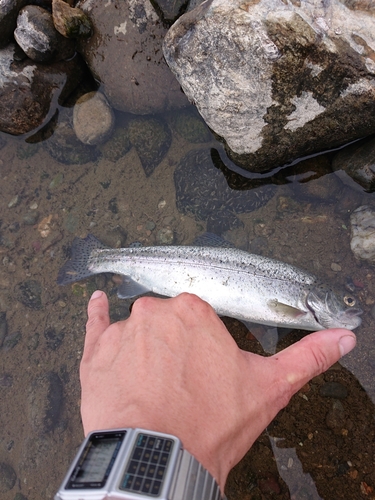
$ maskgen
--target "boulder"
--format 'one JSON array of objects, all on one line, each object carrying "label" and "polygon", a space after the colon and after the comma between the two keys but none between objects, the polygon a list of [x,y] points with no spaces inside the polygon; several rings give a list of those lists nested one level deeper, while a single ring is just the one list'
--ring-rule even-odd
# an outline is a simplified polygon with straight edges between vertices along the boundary
[{"label": "boulder", "polygon": [[134,0],[127,2],[116,0],[109,2],[103,2],[99,0],[83,0],[76,5],[89,16],[93,24],[93,35],[87,40],[80,40],[79,49],[94,76],[102,85],[101,89],[114,109],[137,114],[146,114],[155,113],[185,106],[188,102],[174,76],[165,63],[162,50],[162,43],[167,30],[163,25],[149,0]]},{"label": "boulder", "polygon": [[167,63],[175,74],[189,100],[194,102],[208,125],[225,143],[228,154],[235,163],[251,171],[264,172],[298,158],[342,145],[354,139],[368,135],[375,130],[375,18],[372,3],[352,0],[343,3],[339,0],[302,2],[282,2],[278,0],[261,0],[254,2],[239,0],[209,0],[180,17],[170,29],[165,39],[163,49]]}]

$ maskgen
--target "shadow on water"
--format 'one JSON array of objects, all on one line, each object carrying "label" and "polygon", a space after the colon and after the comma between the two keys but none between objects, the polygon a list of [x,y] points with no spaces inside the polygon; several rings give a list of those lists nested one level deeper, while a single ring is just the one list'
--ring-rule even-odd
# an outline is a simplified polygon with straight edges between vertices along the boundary
[{"label": "shadow on water", "polygon": [[[79,410],[80,394],[78,372],[84,337],[87,299],[95,288],[105,289],[110,298],[112,321],[128,317],[130,301],[120,301],[116,295],[117,282],[113,276],[101,275],[67,287],[56,286],[57,272],[68,256],[73,237],[92,233],[108,245],[118,247],[137,241],[145,245],[166,244],[190,244],[196,236],[208,230],[218,233],[240,248],[294,264],[338,285],[352,284],[364,310],[356,349],[324,374],[307,384],[258,439],[248,454],[232,472],[226,487],[229,500],[282,499],[310,499],[373,498],[375,494],[375,425],[373,404],[375,400],[374,293],[374,269],[370,264],[356,261],[350,249],[350,213],[361,204],[374,205],[374,195],[346,184],[332,171],[330,153],[251,178],[232,172],[219,142],[191,143],[175,131],[173,119],[168,115],[162,118],[171,130],[171,142],[168,152],[150,175],[146,175],[138,149],[134,146],[117,159],[103,155],[83,164],[65,164],[52,158],[43,142],[31,145],[8,136],[1,151],[0,296],[0,396],[1,400],[0,431],[0,493],[3,500],[52,498],[82,438]],[[241,348],[264,354],[254,336],[238,321],[224,317],[225,323]],[[279,342],[279,350],[301,338],[306,332],[292,331]]]}]

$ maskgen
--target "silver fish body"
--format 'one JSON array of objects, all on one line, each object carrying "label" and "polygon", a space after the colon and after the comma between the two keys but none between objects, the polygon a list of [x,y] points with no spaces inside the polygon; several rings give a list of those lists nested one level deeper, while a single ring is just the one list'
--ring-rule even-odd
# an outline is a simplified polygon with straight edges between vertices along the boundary
[{"label": "silver fish body", "polygon": [[124,275],[124,280],[118,291],[119,296],[123,298],[134,297],[148,291],[167,296],[172,297],[184,292],[189,292],[197,295],[208,302],[219,315],[229,316],[243,321],[273,326],[295,328],[307,330],[317,330],[329,328],[346,328],[351,330],[359,326],[361,321],[360,315],[362,311],[356,307],[356,299],[344,291],[335,290],[321,282],[313,275],[288,264],[233,248],[188,246],[164,246],[112,249],[104,247],[94,236],[89,235],[84,239],[74,239],[72,250],[72,258],[60,270],[58,280],[59,285],[74,282],[95,274],[109,272]]}]

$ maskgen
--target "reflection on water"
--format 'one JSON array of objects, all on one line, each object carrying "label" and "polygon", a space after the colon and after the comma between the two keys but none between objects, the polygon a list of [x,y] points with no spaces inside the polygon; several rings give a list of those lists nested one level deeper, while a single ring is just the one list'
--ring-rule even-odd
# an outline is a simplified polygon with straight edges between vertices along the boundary
[{"label": "reflection on water", "polygon": [[[375,349],[373,340],[374,270],[370,264],[356,262],[350,250],[350,213],[363,203],[374,204],[373,196],[344,184],[330,168],[330,155],[313,158],[257,179],[243,178],[227,169],[219,142],[191,144],[177,133],[170,115],[167,120],[172,130],[172,143],[167,155],[148,177],[134,147],[117,159],[100,158],[90,163],[69,165],[53,160],[41,144],[31,145],[10,137],[0,153],[1,174],[0,279],[0,394],[1,400],[0,465],[7,483],[0,481],[1,498],[12,500],[51,498],[82,438],[79,411],[78,367],[82,351],[87,299],[95,288],[103,288],[110,296],[112,320],[128,316],[129,302],[117,299],[115,279],[103,275],[63,288],[56,286],[57,272],[67,257],[74,236],[84,236],[90,232],[110,246],[124,246],[136,241],[149,245],[165,243],[188,244],[206,230],[214,228],[238,247],[291,263],[340,285],[352,283],[364,309],[363,324],[358,330],[358,347],[339,364],[301,390],[233,472],[228,484],[228,498],[235,500],[266,498],[295,499],[370,498],[375,493],[374,458]],[[262,352],[253,336],[237,321],[226,319],[226,324],[242,348]],[[187,178],[178,177],[177,188],[181,190],[176,200],[175,170],[184,165],[191,149],[204,151],[200,168],[191,168]],[[281,340],[280,349],[300,338],[305,332],[293,331]],[[254,206],[253,194],[264,188],[272,192],[264,202]],[[275,450],[285,443],[285,449],[296,449],[285,464]],[[326,394],[326,386],[333,382],[339,384],[334,392]],[[215,182],[210,185],[210,178],[204,168],[215,170]],[[312,479],[302,481],[295,466],[301,462],[301,476]]]}]

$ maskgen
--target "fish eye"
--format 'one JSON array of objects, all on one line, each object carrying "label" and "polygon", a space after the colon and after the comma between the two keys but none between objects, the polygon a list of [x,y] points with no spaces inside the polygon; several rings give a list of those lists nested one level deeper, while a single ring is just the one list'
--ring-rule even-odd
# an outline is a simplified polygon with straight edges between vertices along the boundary
[{"label": "fish eye", "polygon": [[350,307],[353,307],[356,303],[356,302],[355,298],[349,295],[345,295],[343,299],[345,304]]}]

